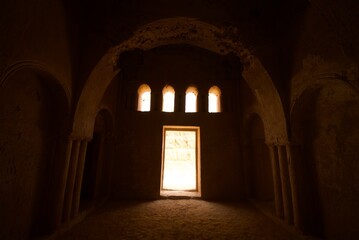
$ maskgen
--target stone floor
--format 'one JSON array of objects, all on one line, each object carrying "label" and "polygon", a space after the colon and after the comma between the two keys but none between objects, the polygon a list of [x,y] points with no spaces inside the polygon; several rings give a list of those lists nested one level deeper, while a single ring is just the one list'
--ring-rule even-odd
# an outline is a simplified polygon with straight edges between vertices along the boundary
[{"label": "stone floor", "polygon": [[250,239],[273,239],[277,240],[286,239],[294,240],[299,239],[304,239],[304,237],[291,231],[267,217],[247,203],[210,202],[201,200],[189,199],[164,199],[155,201],[141,202],[111,202],[105,205],[89,216],[83,221],[69,231],[58,238],[66,240],[81,239],[241,239],[245,240]]}]

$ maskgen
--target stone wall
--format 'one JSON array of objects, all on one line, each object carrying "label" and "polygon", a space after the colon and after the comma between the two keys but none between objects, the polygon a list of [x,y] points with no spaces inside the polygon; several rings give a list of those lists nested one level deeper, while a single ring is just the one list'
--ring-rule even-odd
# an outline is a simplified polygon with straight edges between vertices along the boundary
[{"label": "stone wall", "polygon": [[52,192],[51,187],[55,187],[56,178],[59,170],[54,168],[59,165],[56,162],[63,153],[57,153],[60,135],[66,125],[67,119],[65,94],[51,84],[51,79],[46,79],[46,75],[30,70],[16,73],[0,91],[0,113],[1,117],[0,132],[0,190],[1,194],[0,203],[0,217],[2,224],[0,239],[21,239],[26,238],[30,235],[34,235],[48,231],[50,227],[49,216],[53,211]]},{"label": "stone wall", "polygon": [[[171,47],[164,47],[147,52],[133,53],[127,56],[127,62],[122,62],[123,75],[122,96],[119,102],[117,119],[119,126],[117,134],[118,140],[116,150],[117,155],[114,160],[114,171],[113,194],[118,198],[158,198],[160,189],[162,142],[162,125],[189,126],[200,126],[202,193],[203,198],[238,198],[243,197],[242,171],[238,137],[239,131],[237,118],[240,114],[237,92],[238,82],[241,81],[239,61],[224,57],[220,57],[207,51],[187,46],[173,46]],[[144,82],[151,87],[153,104],[150,112],[136,112],[136,105],[137,89]],[[222,91],[222,100],[223,112],[210,114],[207,110],[208,90],[212,85],[217,85]],[[171,113],[161,112],[162,88],[167,84],[173,86],[176,92],[175,112]],[[184,113],[185,90],[190,86],[197,86],[199,93],[198,113]]]}]

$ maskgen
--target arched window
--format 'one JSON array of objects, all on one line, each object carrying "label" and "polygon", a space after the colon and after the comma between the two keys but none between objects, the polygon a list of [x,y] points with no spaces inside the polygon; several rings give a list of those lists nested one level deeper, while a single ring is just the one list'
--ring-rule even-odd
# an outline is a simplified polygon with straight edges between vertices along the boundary
[{"label": "arched window", "polygon": [[185,112],[197,112],[197,98],[198,92],[196,88],[194,87],[188,87],[186,91],[185,106]]},{"label": "arched window", "polygon": [[210,113],[214,113],[221,112],[221,104],[220,99],[221,95],[221,91],[217,86],[213,86],[209,89],[208,100],[208,112]]},{"label": "arched window", "polygon": [[174,112],[175,93],[175,91],[173,87],[169,85],[166,85],[163,89],[162,93],[163,93],[162,111],[165,112]]},{"label": "arched window", "polygon": [[142,112],[146,112],[150,111],[151,105],[151,88],[146,84],[142,84],[138,89],[138,105],[137,110]]}]

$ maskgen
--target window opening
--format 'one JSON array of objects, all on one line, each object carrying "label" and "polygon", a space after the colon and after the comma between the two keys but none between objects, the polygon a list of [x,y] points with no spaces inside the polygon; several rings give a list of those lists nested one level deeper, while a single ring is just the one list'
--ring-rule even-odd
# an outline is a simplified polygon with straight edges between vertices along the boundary
[{"label": "window opening", "polygon": [[151,91],[150,87],[146,84],[142,84],[138,89],[138,105],[137,110],[142,112],[146,112],[150,111],[151,105]]},{"label": "window opening", "polygon": [[197,112],[197,98],[198,92],[196,88],[194,87],[189,87],[186,92],[185,107],[185,112],[191,113],[196,112]]},{"label": "window opening", "polygon": [[177,126],[163,126],[163,133],[162,168],[161,191],[161,195],[171,195],[200,196],[200,154],[199,127]]},{"label": "window opening", "polygon": [[167,85],[163,88],[162,94],[163,92],[163,98],[162,111],[165,112],[174,112],[175,93],[173,86]]},{"label": "window opening", "polygon": [[221,103],[220,101],[221,93],[220,89],[216,86],[214,86],[209,89],[208,100],[208,112],[210,113],[214,113],[221,112]]}]

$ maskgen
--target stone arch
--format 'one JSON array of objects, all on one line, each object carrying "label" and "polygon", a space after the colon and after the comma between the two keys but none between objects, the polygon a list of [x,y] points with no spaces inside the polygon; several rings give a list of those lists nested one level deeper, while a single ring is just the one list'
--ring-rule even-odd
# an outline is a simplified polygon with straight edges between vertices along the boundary
[{"label": "stone arch", "polygon": [[[4,233],[7,238],[27,238],[51,232],[54,228],[54,217],[58,195],[56,191],[60,183],[60,176],[64,170],[63,161],[65,145],[65,137],[68,133],[70,111],[66,92],[53,76],[42,68],[36,68],[30,64],[23,64],[11,67],[2,77],[0,89],[0,114],[2,118],[0,144],[2,148],[0,159],[1,169],[1,189],[5,191],[1,206],[7,208],[0,210],[1,214],[10,214],[1,219],[7,219],[6,223],[8,232]],[[21,222],[16,216],[22,215]],[[14,198],[22,200],[13,202]]]},{"label": "stone arch", "polygon": [[114,126],[114,118],[115,120],[114,114],[111,108],[110,108],[106,105],[101,104],[101,105],[98,110],[96,116],[103,116],[105,123],[106,134],[110,135],[113,134]]},{"label": "stone arch", "polygon": [[290,139],[293,144],[301,144],[303,141],[301,134],[298,130],[298,126],[296,126],[296,121],[301,117],[302,113],[306,111],[305,107],[309,104],[308,99],[314,98],[323,86],[335,85],[336,84],[344,85],[349,88],[354,92],[359,95],[359,70],[355,63],[348,60],[339,62],[329,61],[314,55],[308,55],[303,61],[303,68],[300,73],[293,77],[291,85],[290,117],[289,121],[290,133],[291,134]]},{"label": "stone arch", "polygon": [[45,73],[50,76],[51,79],[56,79],[57,84],[62,86],[61,87],[65,93],[67,98],[66,99],[68,103],[69,106],[70,104],[71,94],[71,90],[63,83],[65,82],[60,76],[60,74],[56,74],[50,67],[43,63],[38,61],[32,60],[22,60],[24,61],[19,61],[12,64],[5,68],[0,76],[0,87],[1,87],[6,84],[6,83],[13,75],[22,70],[27,69],[36,69]]},{"label": "stone arch", "polygon": [[143,26],[133,33],[132,37],[116,46],[111,48],[100,60],[92,71],[89,77],[81,95],[75,112],[73,130],[74,134],[82,136],[90,136],[94,125],[94,117],[96,110],[107,87],[116,74],[120,71],[117,65],[122,52],[136,49],[147,50],[164,45],[179,44],[187,44],[206,49],[221,55],[232,53],[240,58],[244,66],[242,75],[247,82],[254,94],[262,110],[264,123],[266,126],[266,140],[269,142],[287,142],[286,124],[284,112],[279,95],[269,75],[259,60],[244,47],[239,40],[238,28],[232,27],[219,27],[191,18],[177,17],[158,20]]},{"label": "stone arch", "polygon": [[[359,199],[358,195],[349,199],[344,197],[354,192],[358,192],[359,186],[352,183],[356,181],[354,176],[359,168],[357,161],[359,154],[357,147],[359,143],[357,137],[359,133],[356,123],[359,119],[359,90],[352,81],[359,78],[348,74],[347,66],[331,63],[315,58],[317,63],[314,67],[304,69],[294,79],[292,87],[292,96],[290,118],[291,142],[295,148],[301,150],[296,152],[299,162],[295,163],[295,173],[298,179],[298,206],[302,216],[300,224],[303,231],[326,238],[335,238],[339,236],[344,239],[350,239],[354,233],[350,229],[355,227],[350,222],[355,221],[358,212],[354,198]],[[331,183],[330,179],[335,180],[335,184]],[[331,206],[336,206],[335,210]]]}]

